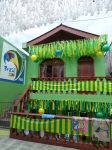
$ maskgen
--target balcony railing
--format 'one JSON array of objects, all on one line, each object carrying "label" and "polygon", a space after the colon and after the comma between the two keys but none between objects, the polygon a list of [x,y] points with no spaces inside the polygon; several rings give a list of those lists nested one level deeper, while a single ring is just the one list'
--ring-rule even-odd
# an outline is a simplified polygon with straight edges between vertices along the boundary
[{"label": "balcony railing", "polygon": [[[106,119],[86,118],[82,117],[77,119],[79,126],[76,126],[75,121],[76,118],[72,116],[73,117],[67,116],[63,116],[55,115],[54,118],[49,118],[43,119],[41,115],[37,114],[29,113],[18,113],[13,112],[11,116],[10,128],[11,127],[10,133],[10,137],[13,138],[23,140],[31,141],[40,143],[56,145],[81,149],[87,150],[89,148],[93,150],[95,150],[99,147],[99,150],[106,149],[111,150],[112,148],[112,120],[110,119]],[[103,127],[102,125],[102,121],[104,125]],[[83,123],[83,126],[80,125]]]},{"label": "balcony railing", "polygon": [[48,79],[44,78],[32,78],[32,82],[31,89],[33,92],[46,93],[76,93],[80,93],[89,94],[87,93],[95,94],[99,93],[101,94],[105,94],[112,95],[112,77],[67,77],[65,78],[52,78]]}]

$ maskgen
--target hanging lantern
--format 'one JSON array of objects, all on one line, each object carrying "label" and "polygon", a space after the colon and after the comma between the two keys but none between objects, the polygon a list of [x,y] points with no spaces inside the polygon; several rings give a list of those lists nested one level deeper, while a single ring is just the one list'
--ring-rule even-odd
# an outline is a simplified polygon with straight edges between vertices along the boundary
[{"label": "hanging lantern", "polygon": [[61,51],[60,50],[56,50],[55,56],[56,55],[57,57],[61,56]]},{"label": "hanging lantern", "polygon": [[39,112],[40,115],[44,114],[44,109],[43,108],[39,108],[38,112]]},{"label": "hanging lantern", "polygon": [[104,53],[105,52],[109,51],[110,47],[108,44],[106,44],[102,46],[101,49]]},{"label": "hanging lantern", "polygon": [[103,53],[100,51],[96,53],[96,56],[101,57],[103,56]]},{"label": "hanging lantern", "polygon": [[31,54],[31,59],[33,62],[37,62],[37,57],[34,53],[32,56]]},{"label": "hanging lantern", "polygon": [[96,115],[97,118],[103,118],[104,116],[105,115],[101,112],[97,112]]}]

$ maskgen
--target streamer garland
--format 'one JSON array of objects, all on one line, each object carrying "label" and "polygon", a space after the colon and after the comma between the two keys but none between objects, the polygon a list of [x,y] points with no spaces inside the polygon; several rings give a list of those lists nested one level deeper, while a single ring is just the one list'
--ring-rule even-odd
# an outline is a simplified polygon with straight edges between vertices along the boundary
[{"label": "streamer garland", "polygon": [[103,43],[107,43],[107,37],[108,36],[104,35],[97,38],[91,39],[85,40],[87,39],[83,40],[76,40],[72,41],[74,40],[66,41],[60,41],[60,42],[58,41],[50,43],[37,45],[35,46],[29,46],[29,48],[28,49],[31,56],[34,55],[36,55],[38,59],[52,58],[56,58],[56,52],[57,49],[60,50],[61,54],[61,56],[57,56],[57,57],[61,58],[66,57],[77,57],[86,56],[84,55],[89,56],[97,56],[98,52],[99,52],[103,53],[101,49],[101,44]]},{"label": "streamer garland", "polygon": [[[66,134],[75,135],[80,136],[78,135],[83,135],[91,137],[92,133],[94,133],[93,130],[94,129],[93,125],[93,121],[97,121],[98,124],[100,122],[101,125],[101,120],[104,124],[106,120],[107,123],[107,120],[106,119],[102,120],[95,119],[93,118],[91,122],[90,118],[85,118],[89,120],[88,121],[85,125],[86,125],[85,128],[81,128],[84,129],[86,128],[87,131],[83,130],[82,131],[78,130],[78,132],[72,128],[73,124],[73,120],[69,119],[34,119],[26,117],[23,117],[15,115],[11,115],[10,123],[10,127],[14,129],[18,129],[19,131],[23,130],[26,131],[24,130],[31,131],[40,131],[52,133],[59,134]],[[108,121],[110,129],[109,127],[110,140],[111,138],[112,140],[112,124]],[[83,119],[79,118],[78,117],[79,121]]]},{"label": "streamer garland", "polygon": [[73,91],[71,90],[78,91],[87,91],[102,92],[112,94],[112,83],[111,79],[110,81],[108,81],[104,79],[105,80],[99,81],[101,80],[91,81],[75,81],[77,80],[71,81],[72,80],[66,81],[32,81],[32,85],[31,88],[32,90],[41,91],[58,91],[56,92],[64,91],[62,92],[67,91]]},{"label": "streamer garland", "polygon": [[68,115],[68,112],[72,112],[72,115],[76,115],[75,113],[83,112],[90,113],[90,112],[95,113],[93,112],[97,113],[102,112],[106,118],[105,114],[106,115],[108,116],[112,115],[112,105],[111,103],[101,102],[92,102],[90,101],[89,103],[85,101],[79,100],[81,101],[69,100],[60,100],[62,101],[56,100],[36,100],[34,99],[30,100],[30,104],[29,102],[30,108],[31,110],[35,110],[37,113],[40,107],[41,108],[45,110],[45,113],[56,114],[57,114],[61,111],[62,114],[64,115]]}]

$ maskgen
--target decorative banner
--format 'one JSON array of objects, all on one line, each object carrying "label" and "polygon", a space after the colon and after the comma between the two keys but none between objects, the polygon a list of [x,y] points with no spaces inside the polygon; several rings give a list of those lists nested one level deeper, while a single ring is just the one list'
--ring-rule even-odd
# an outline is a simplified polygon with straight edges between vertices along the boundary
[{"label": "decorative banner", "polygon": [[103,120],[99,119],[101,120],[97,119],[94,118],[94,120],[92,120],[92,136],[93,140],[103,141],[108,142],[110,141],[110,132],[109,129],[110,131],[109,126],[109,120]]},{"label": "decorative banner", "polygon": [[85,117],[73,117],[72,120],[72,130],[74,130],[85,133],[88,133],[88,125],[89,121],[88,123],[89,118]]},{"label": "decorative banner", "polygon": [[64,91],[62,92],[71,91],[89,91],[93,92],[91,91],[97,92],[112,93],[112,81],[110,80],[105,80],[107,79],[100,80],[98,79],[94,81],[95,80],[86,80],[78,81],[74,79],[75,80],[70,80],[70,78],[67,82],[66,80],[64,81],[38,81],[40,80],[36,81],[32,81],[32,84],[31,89],[33,90],[37,90],[38,92],[41,91],[58,91],[56,92]]},{"label": "decorative banner", "polygon": [[12,82],[19,83],[24,83],[25,66],[26,64],[25,55],[19,51],[17,51],[17,49],[9,44],[5,42],[3,42],[3,48],[2,53],[1,64],[0,79],[1,80]]},{"label": "decorative banner", "polygon": [[[91,136],[92,135],[94,141],[96,139],[100,141],[104,141],[106,142],[110,141],[110,136],[112,140],[112,124],[110,124],[109,120],[104,120],[93,118],[92,122],[91,120],[90,122],[89,118],[85,117],[82,119],[84,120],[79,127],[80,132],[78,131],[77,133],[77,129],[79,128],[73,126],[73,120],[71,119],[37,119],[33,119],[25,117],[15,115],[11,115],[10,122],[10,128],[12,128],[20,130],[24,130],[27,135],[29,132],[30,131],[36,131],[53,133],[57,134],[72,135],[74,136],[74,139],[76,142],[79,135]],[[79,118],[80,120],[80,117]]]},{"label": "decorative banner", "polygon": [[72,131],[71,124],[72,126],[71,121],[71,119],[33,119],[19,116],[13,115],[11,115],[10,123],[10,127],[15,129],[27,131],[37,131],[46,132],[60,134],[75,134]]},{"label": "decorative banner", "polygon": [[[62,100],[64,99],[60,100],[36,100],[31,99],[30,101],[31,102],[27,104],[30,106],[28,106],[31,110],[35,110],[37,113],[39,109],[43,104],[43,109],[44,109],[46,113],[52,114],[53,111],[56,114],[58,114],[59,111],[61,111],[63,115],[68,115],[68,111],[72,111],[73,112],[77,111],[77,113],[80,109],[80,112],[88,112],[86,113],[93,112],[91,113],[95,112],[97,117],[99,116],[97,115],[101,115],[98,117],[105,117],[105,113],[106,114],[110,116],[112,113],[112,104],[110,103],[106,103],[98,101],[99,102],[92,102],[92,101],[88,103],[88,101],[82,101],[81,99],[77,101],[73,100]],[[101,111],[102,113],[102,114],[100,113]],[[73,113],[72,116],[74,115]]]},{"label": "decorative banner", "polygon": [[68,57],[73,57],[90,56],[96,56],[98,54],[99,56],[98,52],[100,52],[100,56],[102,54],[101,51],[101,46],[102,42],[105,43],[107,42],[107,36],[105,35],[103,35],[97,38],[91,39],[78,40],[62,41],[59,42],[59,41],[54,42],[50,43],[31,46],[28,47],[30,56],[35,55],[39,58],[38,59],[55,58],[58,56],[61,58]]}]

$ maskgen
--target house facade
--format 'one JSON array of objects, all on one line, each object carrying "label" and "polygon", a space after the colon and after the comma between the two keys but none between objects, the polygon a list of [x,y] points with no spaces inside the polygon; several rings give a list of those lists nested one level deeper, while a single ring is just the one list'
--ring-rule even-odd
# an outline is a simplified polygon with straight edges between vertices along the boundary
[{"label": "house facade", "polygon": [[[112,104],[111,100],[112,94],[112,78],[106,75],[106,70],[105,59],[103,53],[108,50],[107,39],[106,35],[102,36],[97,35],[75,29],[69,27],[61,24],[52,30],[39,37],[36,38],[24,44],[24,49],[28,50],[30,55],[28,59],[27,70],[27,74],[26,79],[28,88],[24,92],[20,99],[17,100],[14,106],[14,111],[11,118],[11,132],[10,137],[44,143],[57,145],[61,145],[69,147],[75,147],[83,149],[80,144],[76,142],[81,141],[85,142],[90,143],[94,141],[102,142],[105,147],[104,142],[106,142],[106,146],[110,148],[111,144],[111,133],[106,123],[102,130],[106,130],[109,132],[109,136],[105,133],[104,139],[101,139],[99,135],[97,134],[95,129],[98,124],[100,129],[100,123],[95,123],[95,120],[90,118],[97,118],[97,122],[98,121],[102,118],[106,121],[105,119],[110,119],[112,112]],[[14,123],[14,120],[15,120],[20,123]],[[84,149],[89,149],[86,145]],[[81,118],[83,122],[81,126]],[[111,126],[110,121],[108,126]],[[20,133],[18,129],[22,131]],[[24,134],[26,136],[21,136]],[[78,126],[75,125],[78,123]]]}]

